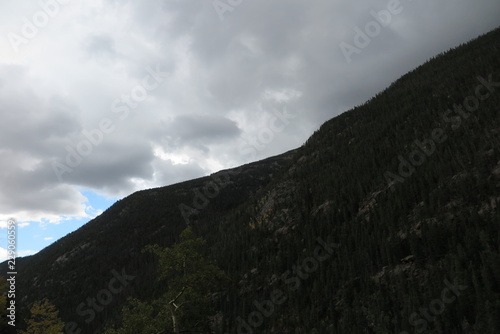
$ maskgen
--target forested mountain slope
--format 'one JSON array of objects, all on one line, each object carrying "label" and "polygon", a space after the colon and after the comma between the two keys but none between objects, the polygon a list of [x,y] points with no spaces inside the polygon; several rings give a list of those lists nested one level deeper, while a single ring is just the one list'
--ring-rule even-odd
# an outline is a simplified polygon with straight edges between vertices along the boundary
[{"label": "forested mountain slope", "polygon": [[[57,241],[34,256],[18,259],[17,270],[22,274],[17,277],[17,290],[16,301],[22,306],[27,307],[37,300],[48,299],[58,307],[61,317],[66,323],[74,322],[83,333],[92,333],[101,331],[105,320],[117,316],[127,296],[132,295],[143,297],[154,296],[161,288],[156,281],[156,263],[154,257],[140,253],[147,244],[158,244],[166,247],[178,240],[179,233],[189,224],[195,225],[215,221],[224,212],[231,210],[247,200],[289,164],[294,151],[290,151],[279,156],[256,162],[233,169],[219,172],[209,176],[161,188],[137,192],[117,202],[102,214],[74,232]],[[87,299],[92,298],[97,299],[98,291],[109,289],[109,283],[117,276],[135,276],[130,280],[125,280],[124,289],[119,293],[112,295],[112,302],[104,308],[98,302],[95,308],[99,310],[92,316],[89,310],[94,308]],[[26,319],[30,316],[25,311],[18,314],[18,319]],[[116,290],[120,290],[120,284],[114,282]],[[6,269],[6,262],[1,265]]]},{"label": "forested mountain slope", "polygon": [[[454,333],[500,333],[500,213],[498,208],[500,198],[500,29],[437,57],[403,77],[368,102],[325,123],[297,152],[294,163],[280,181],[269,186],[265,195],[236,212],[222,224],[214,239],[214,253],[240,281],[223,313],[244,318],[257,309],[253,301],[267,300],[274,289],[285,290],[288,298],[258,329],[265,333],[323,333],[399,333],[404,330],[409,332]],[[318,268],[304,260],[313,256],[318,237],[336,244],[331,259],[320,264]],[[288,274],[297,263],[309,267],[310,273]],[[300,276],[300,287],[291,278]]]},{"label": "forested mountain slope", "polygon": [[[156,281],[156,259],[140,252],[146,244],[155,244],[166,247],[178,241],[178,235],[189,223],[198,234],[207,240],[207,254],[228,276],[231,283],[214,298],[218,315],[213,327],[216,333],[426,333],[500,333],[500,97],[500,33],[498,29],[471,42],[438,56],[404,76],[369,101],[328,121],[297,150],[231,171],[167,187],[138,192],[118,202],[96,219],[37,254],[20,262],[18,280],[19,300],[26,305],[46,297],[58,307],[65,323],[74,322],[87,333],[101,332],[106,326],[120,325],[120,310],[129,294],[147,302],[166,287]],[[77,306],[107,287],[110,280],[123,270],[134,277],[88,325]]]}]

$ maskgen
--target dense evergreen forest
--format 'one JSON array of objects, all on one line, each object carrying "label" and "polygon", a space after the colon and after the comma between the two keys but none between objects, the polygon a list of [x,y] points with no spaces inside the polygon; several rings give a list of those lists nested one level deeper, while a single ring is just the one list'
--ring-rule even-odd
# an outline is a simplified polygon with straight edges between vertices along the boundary
[{"label": "dense evergreen forest", "polygon": [[[100,216],[34,256],[18,260],[18,300],[23,306],[20,328],[29,327],[30,308],[48,300],[56,307],[68,333],[211,333],[288,333],[292,334],[333,333],[500,333],[500,28],[438,56],[405,75],[369,101],[324,123],[300,148],[275,157],[172,186],[138,192],[118,202]],[[102,290],[111,290],[119,275],[124,286],[107,295],[106,304],[93,309],[88,298],[104,299]],[[199,272],[186,270],[194,263],[200,268]],[[61,325],[51,309],[54,324]]]}]

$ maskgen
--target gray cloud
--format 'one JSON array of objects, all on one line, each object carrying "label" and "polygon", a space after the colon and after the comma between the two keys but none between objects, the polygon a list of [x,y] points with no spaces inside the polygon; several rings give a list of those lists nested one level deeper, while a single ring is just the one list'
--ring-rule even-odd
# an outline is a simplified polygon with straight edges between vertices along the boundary
[{"label": "gray cloud", "polygon": [[[68,5],[16,54],[6,38],[0,42],[0,160],[3,166],[1,174],[0,210],[7,216],[19,216],[30,220],[67,215],[84,215],[82,188],[113,196],[123,196],[135,190],[175,183],[298,147],[326,120],[372,97],[402,75],[437,54],[495,28],[498,24],[500,5],[497,0],[401,1],[402,12],[391,19],[359,54],[352,54],[352,61],[347,63],[339,43],[353,43],[356,27],[363,29],[373,18],[369,11],[386,9],[388,2],[379,0],[368,3],[317,1],[313,4],[299,0],[243,1],[221,21],[211,2],[151,0],[146,2],[107,0],[102,2],[82,1]],[[81,163],[59,181],[52,167],[52,162],[65,162],[68,146],[75,148],[87,138],[81,132],[98,129],[102,119],[109,119],[114,127]],[[112,108],[113,102],[141,87],[151,68],[163,72],[161,82],[122,119]],[[9,3],[0,5],[0,34],[21,33],[23,15],[30,18],[38,6]],[[285,107],[295,116],[265,144],[258,142],[259,135],[270,126],[275,111]]]},{"label": "gray cloud", "polygon": [[116,52],[114,48],[114,41],[112,37],[108,35],[95,35],[90,37],[87,45],[87,52],[92,55],[101,56],[109,55],[110,56],[116,55]]},{"label": "gray cloud", "polygon": [[178,115],[166,128],[166,137],[175,144],[194,144],[197,146],[203,146],[204,150],[208,150],[207,145],[224,140],[229,140],[238,136],[240,132],[235,122],[220,116],[202,115],[191,115]]}]

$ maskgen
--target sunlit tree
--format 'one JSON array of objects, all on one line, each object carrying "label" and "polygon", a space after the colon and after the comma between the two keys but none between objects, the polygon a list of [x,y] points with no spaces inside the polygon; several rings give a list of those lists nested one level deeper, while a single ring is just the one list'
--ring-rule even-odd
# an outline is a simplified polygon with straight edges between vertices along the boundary
[{"label": "sunlit tree", "polygon": [[59,312],[54,305],[47,300],[43,300],[42,302],[35,302],[31,308],[30,312],[32,317],[28,321],[28,327],[26,331],[21,331],[20,334],[59,334],[63,333],[64,324],[59,317]]}]

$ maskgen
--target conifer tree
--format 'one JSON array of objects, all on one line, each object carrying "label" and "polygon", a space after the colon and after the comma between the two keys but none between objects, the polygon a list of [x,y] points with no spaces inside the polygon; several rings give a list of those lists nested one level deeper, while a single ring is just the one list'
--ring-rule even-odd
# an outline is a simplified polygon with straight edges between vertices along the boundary
[{"label": "conifer tree", "polygon": [[128,306],[123,309],[123,323],[121,329],[108,329],[107,334],[145,334],[195,332],[203,332],[210,331],[210,324],[209,317],[214,315],[213,306],[213,296],[227,279],[225,273],[203,256],[203,251],[205,244],[205,239],[197,238],[190,227],[181,232],[180,242],[169,248],[164,249],[156,245],[147,246],[144,251],[156,254],[159,259],[159,280],[166,284],[167,290],[163,296],[149,304],[135,299],[130,299]]},{"label": "conifer tree", "polygon": [[145,249],[159,256],[160,280],[164,280],[168,284],[168,289],[163,298],[164,306],[168,311],[171,320],[170,325],[174,333],[180,333],[181,328],[185,329],[206,328],[208,316],[211,312],[210,307],[211,303],[210,296],[225,279],[225,274],[216,266],[212,264],[202,254],[206,241],[201,238],[197,238],[191,228],[190,226],[180,234],[181,241],[170,248],[162,249],[157,246],[150,246]]},{"label": "conifer tree", "polygon": [[35,302],[32,307],[30,311],[31,313],[31,317],[28,321],[28,327],[26,331],[21,331],[20,334],[62,334],[63,332],[64,324],[59,317],[59,312],[54,305],[45,299],[41,302]]}]

